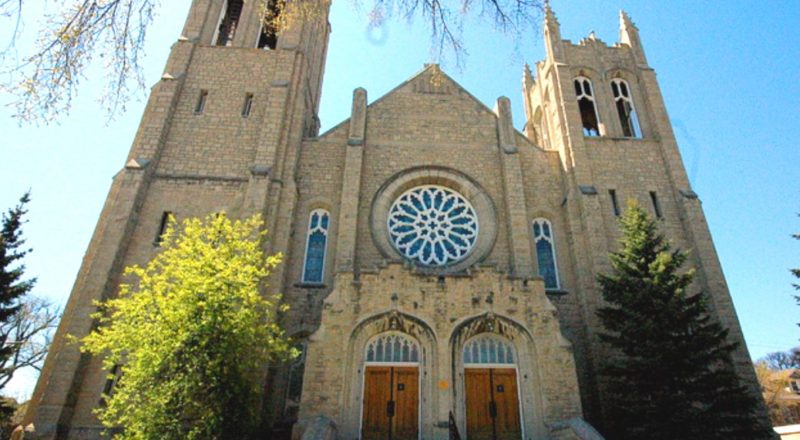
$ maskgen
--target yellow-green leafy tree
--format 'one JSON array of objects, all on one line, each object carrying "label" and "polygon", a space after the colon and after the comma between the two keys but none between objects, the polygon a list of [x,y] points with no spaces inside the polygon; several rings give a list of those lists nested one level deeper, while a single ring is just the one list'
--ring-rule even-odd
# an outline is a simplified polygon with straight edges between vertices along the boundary
[{"label": "yellow-green leafy tree", "polygon": [[261,245],[265,234],[259,217],[234,222],[223,214],[171,224],[163,236],[162,251],[144,267],[132,266],[125,271],[131,282],[122,285],[118,296],[103,302],[94,317],[99,323],[96,329],[82,340],[81,350],[103,358],[106,370],[115,372],[116,385],[104,396],[105,403],[96,414],[115,439],[164,440],[250,438],[258,425],[263,373],[268,363],[288,359],[296,354],[276,321],[282,309],[279,297],[264,298],[265,278],[281,259],[280,255],[264,256]]}]

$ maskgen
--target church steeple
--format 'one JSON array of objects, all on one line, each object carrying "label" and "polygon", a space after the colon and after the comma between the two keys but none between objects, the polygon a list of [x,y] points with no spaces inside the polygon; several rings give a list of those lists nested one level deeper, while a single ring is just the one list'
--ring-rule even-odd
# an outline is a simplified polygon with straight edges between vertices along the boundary
[{"label": "church steeple", "polygon": [[624,45],[628,45],[632,50],[637,63],[644,65],[647,65],[647,61],[644,52],[639,35],[639,30],[631,20],[628,14],[624,10],[620,10],[620,33],[619,42]]}]

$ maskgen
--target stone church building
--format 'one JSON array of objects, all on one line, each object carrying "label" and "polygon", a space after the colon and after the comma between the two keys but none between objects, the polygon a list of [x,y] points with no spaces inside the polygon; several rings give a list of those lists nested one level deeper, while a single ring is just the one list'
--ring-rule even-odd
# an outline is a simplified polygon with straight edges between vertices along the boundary
[{"label": "stone church building", "polygon": [[115,296],[124,266],[147,263],[159,250],[159,239],[169,213],[180,219],[223,211],[236,218],[262,213],[270,235],[264,251],[285,253],[285,262],[271,275],[271,286],[290,306],[282,325],[304,350],[291,364],[270,366],[263,409],[275,438],[297,438],[316,429],[335,429],[337,439],[391,440],[446,439],[456,431],[469,440],[599,439],[589,424],[602,422],[603,398],[596,372],[605,354],[598,344],[600,294],[595,276],[610,269],[608,257],[619,239],[618,217],[628,199],[635,199],[655,216],[662,231],[679,247],[690,251],[690,263],[697,271],[694,289],[709,292],[713,311],[740,346],[734,360],[744,383],[755,386],[755,376],[698,196],[691,189],[653,68],[649,65],[635,25],[621,12],[619,42],[610,46],[592,35],[576,43],[561,38],[557,17],[546,7],[543,27],[547,58],[523,70],[524,131],[513,128],[509,99],[502,97],[487,107],[434,65],[429,65],[385,95],[370,101],[364,88],[354,90],[350,118],[320,135],[318,113],[329,33],[328,2],[320,1],[319,10],[280,33],[261,23],[258,2],[237,0],[193,0],[186,24],[151,95],[126,162],[114,180],[32,400],[27,422],[35,423],[37,439],[97,439],[102,430],[92,412],[114,385],[98,359],[80,353],[65,335],[84,336],[92,327],[93,301]]}]

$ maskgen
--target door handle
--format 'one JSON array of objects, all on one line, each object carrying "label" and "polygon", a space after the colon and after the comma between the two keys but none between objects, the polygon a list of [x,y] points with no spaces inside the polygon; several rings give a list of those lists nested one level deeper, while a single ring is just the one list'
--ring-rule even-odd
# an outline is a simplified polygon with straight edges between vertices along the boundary
[{"label": "door handle", "polygon": [[496,402],[492,401],[489,404],[489,411],[490,415],[492,418],[496,418],[497,416],[497,409]]},{"label": "door handle", "polygon": [[387,416],[392,418],[395,414],[395,401],[391,400],[387,402]]}]

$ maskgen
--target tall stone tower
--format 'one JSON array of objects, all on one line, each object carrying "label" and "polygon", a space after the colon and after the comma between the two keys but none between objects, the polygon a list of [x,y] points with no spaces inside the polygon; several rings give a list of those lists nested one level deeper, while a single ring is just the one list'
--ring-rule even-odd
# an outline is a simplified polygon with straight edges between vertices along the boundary
[{"label": "tall stone tower", "polygon": [[[159,251],[159,240],[167,214],[174,213],[179,219],[224,210],[235,217],[263,213],[271,233],[270,249],[287,249],[296,195],[294,170],[301,138],[315,136],[319,126],[317,115],[329,32],[327,0],[320,0],[312,13],[303,14],[278,36],[273,29],[262,24],[259,2],[238,0],[193,0],[182,34],[173,47],[161,80],[154,86],[124,167],[115,177],[32,400],[33,406],[29,416],[40,438],[98,438],[99,426],[91,411],[99,403],[106,379],[99,360],[83,355],[65,339],[66,334],[81,337],[92,328],[93,302],[115,294],[124,266],[145,263]],[[284,270],[279,268],[274,279],[282,280]]]},{"label": "tall stone tower", "polygon": [[262,213],[271,235],[265,252],[282,252],[287,256],[270,281],[290,307],[281,324],[302,348],[303,356],[289,364],[269,366],[263,410],[272,439],[287,439],[332,428],[340,439],[444,440],[457,432],[472,440],[599,439],[587,421],[603,423],[603,396],[596,372],[604,354],[596,336],[601,326],[594,314],[603,300],[594,278],[609,269],[608,257],[620,235],[617,220],[626,199],[636,199],[659,219],[660,228],[677,246],[690,251],[697,274],[694,288],[709,293],[714,313],[741,345],[733,360],[744,383],[757,386],[741,331],[697,195],[690,187],[653,69],[648,65],[636,27],[623,12],[620,16],[620,42],[609,46],[592,35],[576,44],[561,38],[559,23],[547,6],[543,29],[547,57],[522,75],[526,118],[524,134],[515,130],[508,98],[499,97],[490,109],[433,64],[370,104],[365,89],[354,90],[350,118],[319,135],[317,114],[328,33],[326,0],[280,34],[262,26],[256,1],[194,0],[186,25],[152,94],[124,168],[115,178],[26,417],[43,439],[96,439],[102,431],[92,411],[115,385],[97,360],[80,354],[65,335],[84,336],[92,327],[93,301],[115,296],[124,266],[147,263],[159,250],[159,238],[169,212],[179,219],[225,210],[234,217]]},{"label": "tall stone tower", "polygon": [[604,355],[597,343],[597,332],[602,330],[595,312],[603,301],[595,276],[610,269],[608,254],[616,248],[620,234],[617,218],[629,199],[635,199],[658,219],[660,228],[675,246],[690,252],[690,263],[698,271],[692,289],[709,294],[710,305],[720,322],[730,330],[730,340],[739,344],[734,359],[737,370],[756,395],[760,393],[740,326],[698,196],[691,188],[654,70],[647,61],[638,30],[624,10],[619,13],[619,42],[607,45],[592,33],[576,44],[561,37],[559,22],[551,9],[546,6],[544,26],[546,58],[535,65],[535,74],[526,68],[523,78],[523,93],[527,122],[524,133],[545,150],[557,152],[564,181],[563,212],[574,254],[574,295],[565,296],[570,312],[561,319],[566,328],[579,330],[569,337],[577,346],[575,351],[585,413],[592,421],[601,418],[601,393],[595,379],[598,362]]}]

